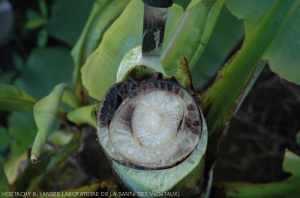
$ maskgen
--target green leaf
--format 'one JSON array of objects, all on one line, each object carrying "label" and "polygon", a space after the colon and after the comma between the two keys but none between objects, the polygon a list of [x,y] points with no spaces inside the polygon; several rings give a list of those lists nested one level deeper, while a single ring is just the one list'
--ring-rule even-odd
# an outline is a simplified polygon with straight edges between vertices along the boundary
[{"label": "green leaf", "polygon": [[51,17],[46,27],[50,35],[66,43],[71,46],[74,46],[83,28],[91,10],[94,0],[84,0],[86,1],[78,0],[64,0],[62,1],[57,1],[51,8]]},{"label": "green leaf", "polygon": [[24,92],[24,91],[17,87],[10,85],[0,85],[0,110],[13,111],[22,111],[33,112],[33,105],[35,104],[36,100]]},{"label": "green leaf", "polygon": [[9,192],[11,191],[10,187],[8,183],[8,181],[6,177],[2,163],[0,161],[0,192],[2,193]]},{"label": "green leaf", "polygon": [[[9,138],[7,130],[4,127],[0,126],[0,154],[1,156],[3,151],[4,152],[10,145],[10,138]],[[1,159],[0,161],[1,163]]]},{"label": "green leaf", "polygon": [[[83,84],[88,90],[91,96],[99,100],[101,100],[104,94],[109,87],[116,82],[116,72],[122,59],[128,51],[141,44],[140,32],[142,28],[143,10],[143,3],[139,1],[135,0],[130,3],[122,14],[110,28],[104,36],[103,40],[98,48],[90,57],[82,69]],[[197,61],[204,49],[204,48],[195,37],[195,32],[201,42],[207,42],[210,35],[219,12],[222,7],[223,0],[207,2],[206,0],[198,4],[199,1],[193,1],[198,6],[189,8],[184,15],[181,7],[174,4],[168,11],[166,31],[163,51],[162,54],[162,62],[166,57],[171,62],[164,64],[165,68],[172,70],[177,67],[177,61],[181,56],[180,54],[183,48],[180,44],[190,47],[191,42],[195,47],[190,54],[191,61]],[[205,17],[201,16],[201,11],[203,8],[205,12]],[[198,23],[200,17],[203,23]],[[169,53],[173,56],[169,58]],[[99,66],[99,62],[104,66]],[[172,46],[176,44],[177,48]],[[192,30],[187,32],[186,29]],[[196,33],[200,30],[200,34]],[[126,35],[122,33],[126,31]],[[122,32],[117,30],[122,29]]]},{"label": "green leaf", "polygon": [[173,0],[173,2],[181,6],[182,6],[185,10],[189,4],[191,0]]},{"label": "green leaf", "polygon": [[161,59],[165,69],[167,72],[172,71],[176,68],[178,59],[181,57],[186,57],[188,62],[191,69],[192,70],[202,54],[206,46],[214,27],[224,2],[224,0],[193,0],[188,7],[174,31],[172,31],[173,34],[170,40],[166,39],[161,56]]},{"label": "green leaf", "polygon": [[[209,153],[215,158],[220,143],[229,124],[229,120],[233,115],[237,106],[239,104],[245,90],[249,84],[252,78],[255,73],[255,69],[262,56],[278,33],[280,32],[287,22],[289,18],[293,13],[297,7],[300,1],[283,1],[277,0],[270,9],[259,21],[254,32],[250,34],[246,34],[246,39],[242,48],[232,61],[220,71],[214,84],[203,96],[203,107],[209,130]],[[212,163],[214,159],[208,163]]]},{"label": "green leaf", "polygon": [[10,84],[15,76],[16,76],[16,72],[14,71],[5,71],[7,72],[2,72],[4,73],[0,74],[0,85],[3,84]]},{"label": "green leaf", "polygon": [[11,145],[9,158],[12,158],[17,157],[23,154],[27,149],[31,148],[32,144],[34,140],[37,129],[33,116],[27,112],[24,112],[20,113],[14,112],[9,115],[8,120],[8,128],[11,139]]},{"label": "green leaf", "polygon": [[22,163],[26,162],[28,159],[27,154],[28,156],[27,152],[23,152],[22,155],[16,156],[11,158],[4,164],[4,168],[7,178],[8,182],[11,184],[13,184],[16,180],[19,174],[20,174],[19,169],[20,171],[20,165],[21,167]]},{"label": "green leaf", "polygon": [[300,198],[299,184],[300,185],[300,178],[291,178],[282,182],[263,184],[259,184],[237,183],[215,183],[212,189],[211,196],[212,197],[235,198],[257,198],[261,197],[266,198]]},{"label": "green leaf", "polygon": [[72,89],[66,84],[57,84],[49,95],[37,102],[34,107],[34,116],[39,131],[37,133],[31,153],[31,159],[34,163],[39,157],[45,144],[47,137],[53,126],[55,120],[58,113],[61,101],[67,104],[72,108],[76,108],[80,105]]},{"label": "green leaf", "polygon": [[[286,13],[285,23],[279,24],[281,23],[275,24],[274,22],[274,28],[280,27],[280,31],[276,31],[276,34],[274,38],[264,51],[260,52],[263,59],[268,59],[271,69],[285,79],[295,83],[300,84],[300,69],[299,65],[300,59],[299,55],[300,53],[300,39],[299,41],[300,33],[300,29],[297,27],[300,22],[300,13],[299,0],[294,1],[283,1],[285,5],[293,4],[293,9]],[[235,15],[240,19],[244,20],[245,29],[249,39],[252,34],[258,30],[257,26],[260,22],[261,17],[273,6],[279,5],[277,1],[264,1],[263,3],[259,0],[248,0],[244,1],[238,0],[226,0],[227,5],[234,15]],[[284,5],[281,10],[285,9]]]},{"label": "green leaf", "polygon": [[37,190],[42,181],[46,179],[55,169],[57,169],[60,164],[66,161],[67,156],[68,157],[79,148],[81,140],[81,132],[79,131],[77,131],[74,135],[70,143],[69,143],[62,148],[59,153],[55,154],[51,159],[47,166],[46,170],[40,175],[31,180],[28,189],[25,191],[32,192],[33,192]]},{"label": "green leaf", "polygon": [[48,17],[48,13],[47,6],[45,0],[39,0],[38,4],[39,2],[39,9],[42,14],[43,17],[46,18]]},{"label": "green leaf", "polygon": [[22,58],[19,54],[15,53],[13,55],[13,63],[15,67],[18,71],[22,71],[24,67],[24,64]]},{"label": "green leaf", "polygon": [[50,134],[48,138],[48,141],[52,143],[53,145],[60,146],[60,147],[65,145],[70,142],[73,137],[74,134],[72,133],[67,133],[63,131],[57,130],[59,131],[55,131],[55,132]]},{"label": "green leaf", "polygon": [[[87,60],[81,71],[83,84],[87,89],[92,97],[101,100],[108,88],[116,82],[118,68],[123,58],[128,51],[141,44],[141,40],[143,17],[143,9],[144,5],[142,1],[138,0],[132,0],[121,15],[111,26],[106,32],[100,45],[90,56]],[[183,10],[177,5],[173,5],[168,11],[168,15],[167,26],[174,21],[178,10]]]},{"label": "green leaf", "polygon": [[23,172],[19,174],[15,182],[14,183],[14,191],[19,192],[27,192],[27,188],[29,187],[30,182],[39,176],[45,173],[45,170],[51,158],[54,154],[50,155],[49,155],[42,160],[38,163],[34,164],[30,163],[30,162],[29,158],[26,163],[27,163],[27,165]]},{"label": "green leaf", "polygon": [[67,116],[69,120],[75,123],[80,124],[90,124],[94,126],[96,126],[95,113],[95,105],[88,105],[90,106],[85,106],[74,110],[68,113]]},{"label": "green leaf", "polygon": [[296,136],[296,141],[299,146],[300,146],[300,131]]},{"label": "green leaf", "polygon": [[293,176],[286,180],[281,182],[277,182],[264,184],[259,184],[237,183],[229,183],[223,182],[219,183],[215,183],[212,193],[212,197],[217,196],[215,197],[242,198],[255,198],[259,197],[270,198],[278,197],[287,198],[296,198],[300,197],[300,193],[299,189],[300,183],[300,157],[290,151],[287,150],[284,158],[283,169],[285,172],[289,172],[293,174]]},{"label": "green leaf", "polygon": [[34,10],[30,9],[29,8],[26,12],[26,17],[28,21],[33,20],[39,19],[43,19],[43,18],[39,13]]},{"label": "green leaf", "polygon": [[244,30],[239,20],[231,14],[225,6],[223,6],[217,21],[210,38],[208,42],[205,50],[197,63],[194,68],[192,73],[194,85],[197,87],[205,83],[214,76],[217,72],[224,64],[226,60],[230,54],[234,49],[240,43],[242,39],[244,34]]},{"label": "green leaf", "polygon": [[242,94],[239,98],[239,100],[236,107],[235,108],[234,116],[236,114],[243,102],[246,97],[254,84],[267,64],[267,61],[261,60],[258,64],[255,71],[254,70],[253,76],[250,80],[248,84],[247,85],[246,89],[244,90]]},{"label": "green leaf", "polygon": [[43,29],[39,31],[37,41],[38,47],[43,48],[46,46],[48,38],[48,33],[46,29]]},{"label": "green leaf", "polygon": [[28,29],[36,29],[42,26],[47,23],[47,20],[42,18],[38,19],[34,19],[30,20],[27,22],[26,21],[25,28]]},{"label": "green leaf", "polygon": [[60,150],[63,152],[61,152],[57,155],[54,157],[52,157],[50,162],[47,167],[47,171],[53,171],[58,164],[64,160],[70,155],[78,149],[80,145],[81,141],[81,131],[80,133],[79,131],[75,133],[70,143],[69,143]]},{"label": "green leaf", "polygon": [[286,172],[290,172],[291,173],[295,176],[300,177],[300,157],[293,153],[293,152],[286,150],[285,155],[283,166],[283,170]]},{"label": "green leaf", "polygon": [[16,72],[14,71],[5,71],[7,72],[2,72],[4,73],[0,74],[0,85],[3,84],[10,84],[15,76],[16,76]]},{"label": "green leaf", "polygon": [[102,41],[99,46],[91,55],[87,60],[85,64],[82,68],[82,78],[83,84],[87,89],[92,97],[101,100],[104,95],[106,91],[110,86],[116,82],[117,70],[121,61],[126,53],[133,48],[141,43],[141,38],[139,38],[139,33],[142,29],[143,4],[141,1],[133,0],[128,5],[124,11],[121,15],[112,25],[106,32],[104,36]]},{"label": "green leaf", "polygon": [[125,0],[121,1],[115,0],[111,1],[107,0],[99,0],[93,4],[93,8],[88,19],[81,35],[76,43],[76,44],[72,50],[71,54],[75,63],[75,67],[73,75],[76,92],[77,97],[81,97],[83,89],[80,69],[85,62],[87,58],[97,47],[102,39],[104,33],[110,25],[121,13],[127,4],[128,4],[129,0]]},{"label": "green leaf", "polygon": [[22,74],[20,79],[16,81],[17,86],[21,88],[27,93],[38,99],[40,99],[46,95],[52,90],[54,86],[60,83],[66,83],[70,86],[72,86],[72,80],[73,62],[68,49],[64,47],[53,47],[49,48],[40,48],[36,49],[29,55],[26,68]]}]

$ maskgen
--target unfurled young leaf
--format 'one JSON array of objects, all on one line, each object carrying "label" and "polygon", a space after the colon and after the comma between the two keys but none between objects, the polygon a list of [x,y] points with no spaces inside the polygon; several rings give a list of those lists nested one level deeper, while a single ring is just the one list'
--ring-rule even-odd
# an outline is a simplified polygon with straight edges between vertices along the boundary
[{"label": "unfurled young leaf", "polygon": [[34,107],[34,115],[38,129],[39,130],[37,134],[32,149],[31,154],[31,161],[36,162],[41,153],[44,146],[49,133],[51,130],[55,120],[59,111],[60,103],[63,102],[70,106],[72,108],[76,108],[80,105],[73,91],[68,85],[64,84],[59,84],[54,88],[50,94],[36,103]]},{"label": "unfurled young leaf", "polygon": [[35,99],[24,92],[24,91],[17,87],[10,85],[0,85],[0,110],[13,111],[20,111],[33,112],[33,107],[36,101]]}]

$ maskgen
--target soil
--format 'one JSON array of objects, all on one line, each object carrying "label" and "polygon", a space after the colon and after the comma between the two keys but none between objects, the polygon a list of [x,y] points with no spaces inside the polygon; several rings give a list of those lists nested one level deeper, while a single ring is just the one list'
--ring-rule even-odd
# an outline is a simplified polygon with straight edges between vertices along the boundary
[{"label": "soil", "polygon": [[300,132],[300,87],[281,78],[276,74],[270,71],[270,67],[266,66],[246,98],[244,102],[239,110],[232,120],[224,141],[220,149],[220,153],[214,171],[214,181],[221,181],[262,183],[278,181],[282,181],[291,175],[282,171],[282,165],[284,154],[286,149],[290,150],[299,155],[300,149],[295,140],[296,134]]}]

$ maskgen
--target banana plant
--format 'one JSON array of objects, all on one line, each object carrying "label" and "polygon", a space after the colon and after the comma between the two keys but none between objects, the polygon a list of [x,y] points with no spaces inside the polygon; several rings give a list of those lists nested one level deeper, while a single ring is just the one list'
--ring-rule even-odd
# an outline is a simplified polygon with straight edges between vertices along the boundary
[{"label": "banana plant", "polygon": [[[300,45],[296,39],[299,35],[298,26],[300,19],[300,0],[286,1],[276,0],[272,1],[246,0],[201,0],[183,1],[177,1],[169,8],[163,49],[159,60],[136,61],[140,54],[139,49],[142,39],[143,2],[139,0],[123,1],[96,0],[81,35],[71,51],[75,64],[73,72],[73,86],[66,83],[57,83],[48,96],[30,96],[33,92],[26,88],[21,80],[14,85],[0,85],[0,110],[23,112],[14,114],[16,118],[29,117],[28,119],[34,118],[36,126],[27,128],[37,132],[32,146],[30,159],[33,164],[28,165],[25,172],[17,174],[18,167],[27,159],[26,150],[30,145],[26,144],[24,151],[15,156],[11,156],[3,166],[6,177],[1,172],[0,179],[4,191],[14,191],[42,192],[44,187],[51,183],[51,175],[62,174],[63,167],[68,167],[67,157],[79,150],[84,134],[90,125],[98,129],[98,137],[102,137],[100,132],[106,130],[101,117],[101,111],[110,95],[108,90],[112,90],[121,83],[129,83],[130,79],[142,84],[143,79],[153,83],[153,77],[157,81],[171,84],[176,82],[177,86],[192,93],[193,97],[202,99],[194,99],[199,105],[199,116],[202,120],[202,132],[199,142],[189,155],[179,160],[180,162],[158,170],[141,170],[143,165],[133,166],[131,162],[118,159],[119,154],[109,157],[110,164],[124,190],[132,192],[134,196],[146,196],[150,197],[165,196],[170,192],[174,195],[200,197],[216,197],[220,195],[224,197],[253,197],[257,196],[274,197],[296,197],[300,195],[296,187],[300,185],[298,177],[299,156],[286,150],[284,170],[293,174],[292,178],[279,183],[261,184],[213,183],[213,169],[221,143],[225,136],[231,119],[237,111],[251,87],[268,61],[270,68],[284,79],[300,85],[299,59]],[[213,46],[214,31],[219,27],[217,22],[223,16],[224,4],[238,19],[243,21],[245,32],[243,46],[220,70],[215,80],[203,95],[199,95],[194,87],[202,74],[209,70],[219,70],[222,60],[217,64],[205,67],[202,72],[198,70],[205,65],[205,53],[219,46]],[[121,195],[115,186],[104,182],[97,182],[90,185],[85,184],[82,188],[63,190],[60,195],[68,196],[68,192],[90,191],[91,192],[108,187],[115,197]],[[220,59],[224,60],[237,43],[238,39],[220,53]],[[59,148],[61,152],[48,158],[44,157],[44,151],[58,152],[52,148]],[[10,130],[15,132],[14,127],[19,120],[12,117]],[[153,127],[160,123],[158,119],[153,121]],[[50,49],[43,49],[65,51],[61,48]],[[35,174],[25,175],[35,169]],[[116,116],[123,109],[116,109]],[[35,51],[36,57],[42,51]],[[54,30],[50,25],[49,34]],[[95,100],[102,103],[94,105]],[[29,182],[22,185],[26,178]],[[116,125],[112,119],[110,125]],[[53,37],[60,37],[55,32]],[[55,146],[50,148],[48,142]],[[24,90],[17,87],[23,85]],[[65,132],[74,130],[71,134]],[[60,126],[56,125],[58,119]],[[216,34],[222,34],[221,30]],[[95,120],[95,110],[97,115]]]}]

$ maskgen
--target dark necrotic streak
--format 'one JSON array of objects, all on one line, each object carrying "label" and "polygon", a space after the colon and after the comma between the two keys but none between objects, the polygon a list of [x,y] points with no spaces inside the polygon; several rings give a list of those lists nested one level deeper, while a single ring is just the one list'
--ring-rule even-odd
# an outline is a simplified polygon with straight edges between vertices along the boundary
[{"label": "dark necrotic streak", "polygon": [[195,108],[193,104],[189,104],[187,107],[188,110],[190,111],[194,111],[195,109]]},{"label": "dark necrotic streak", "polygon": [[175,87],[174,89],[174,93],[178,95],[179,95],[179,91],[180,91],[179,87]]},{"label": "dark necrotic streak", "polygon": [[170,91],[172,91],[173,85],[171,84],[167,84],[167,89]]}]

